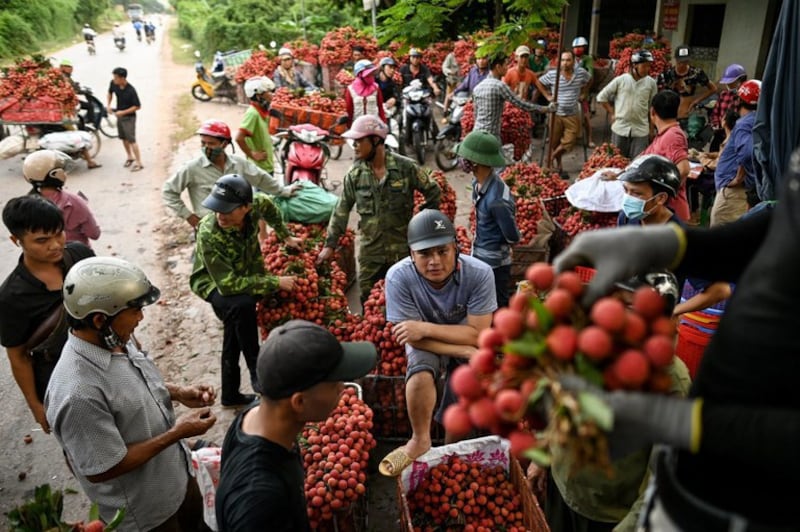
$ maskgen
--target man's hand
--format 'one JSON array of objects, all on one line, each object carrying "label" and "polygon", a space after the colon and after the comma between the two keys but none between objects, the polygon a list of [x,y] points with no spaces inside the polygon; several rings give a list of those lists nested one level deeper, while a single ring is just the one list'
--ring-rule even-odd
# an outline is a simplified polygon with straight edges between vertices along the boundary
[{"label": "man's hand", "polygon": [[316,264],[320,264],[325,261],[329,259],[334,253],[334,249],[330,247],[326,246],[320,252],[316,260]]},{"label": "man's hand", "polygon": [[32,413],[37,423],[41,426],[43,431],[48,434],[52,431],[47,420],[44,406],[40,401],[35,404],[30,406]]},{"label": "man's hand", "polygon": [[297,193],[302,187],[302,183],[297,182],[292,185],[284,187],[280,194],[281,197],[294,197]]},{"label": "man's hand", "polygon": [[256,161],[261,161],[266,160],[267,156],[266,152],[260,151],[252,151],[250,155],[250,158]]},{"label": "man's hand", "polygon": [[189,224],[191,226],[196,229],[199,224],[201,220],[201,218],[195,214],[193,212],[186,220]]},{"label": "man's hand", "polygon": [[185,406],[192,408],[208,407],[214,404],[216,396],[213,386],[206,384],[201,384],[192,386],[179,387],[176,399]]},{"label": "man's hand", "polygon": [[614,112],[610,112],[608,116],[609,124],[613,124],[615,120],[615,114]]},{"label": "man's hand", "polygon": [[209,408],[205,407],[192,410],[184,414],[177,419],[175,425],[175,429],[182,439],[195,436],[201,435],[207,432],[216,422],[216,418]]},{"label": "man's hand", "polygon": [[291,236],[287,237],[284,243],[288,248],[294,249],[298,251],[302,251],[302,239],[298,237]]},{"label": "man's hand", "polygon": [[279,276],[279,289],[286,291],[292,291],[294,288],[296,277],[294,276]]},{"label": "man's hand", "polygon": [[552,102],[547,106],[547,112],[549,113],[553,113],[557,112],[558,108],[558,106],[557,102],[554,102],[550,101]]},{"label": "man's hand", "polygon": [[407,320],[393,326],[393,334],[395,338],[400,345],[416,342],[428,337],[427,329],[428,323],[420,321]]}]

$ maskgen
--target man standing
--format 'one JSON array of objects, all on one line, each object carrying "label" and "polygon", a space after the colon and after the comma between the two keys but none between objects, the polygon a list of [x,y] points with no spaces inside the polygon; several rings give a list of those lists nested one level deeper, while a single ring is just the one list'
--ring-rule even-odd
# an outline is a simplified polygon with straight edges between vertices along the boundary
[{"label": "man standing", "polygon": [[223,443],[220,480],[216,494],[216,514],[220,531],[247,531],[268,529],[277,532],[301,532],[310,530],[304,487],[305,476],[297,445],[297,437],[307,423],[325,421],[336,406],[346,382],[362,377],[374,367],[377,357],[374,345],[368,342],[339,342],[327,329],[303,320],[293,320],[271,331],[259,353],[257,367],[262,390],[261,401],[239,414],[230,427]]},{"label": "man standing", "polygon": [[293,54],[291,50],[287,48],[281,48],[279,51],[279,65],[273,73],[272,78],[276,87],[280,88],[285,87],[291,90],[299,89],[314,90],[317,88],[303,76],[295,67]]},{"label": "man standing", "polygon": [[730,137],[718,159],[715,174],[715,183],[716,193],[711,213],[710,225],[714,226],[729,223],[737,219],[747,212],[749,200],[751,206],[759,202],[753,192],[755,185],[755,167],[753,157],[753,148],[752,129],[754,124],[761,83],[757,80],[747,80],[739,87],[738,92],[740,117],[730,134]]},{"label": "man standing", "polygon": [[351,128],[341,136],[353,140],[356,161],[344,177],[343,190],[329,223],[325,245],[318,257],[318,263],[331,257],[340,238],[346,231],[350,213],[354,205],[360,217],[361,242],[358,255],[360,296],[363,304],[375,282],[384,278],[389,268],[407,253],[406,231],[414,209],[414,190],[420,191],[426,199],[423,208],[438,208],[441,192],[439,186],[430,176],[428,171],[419,167],[411,160],[386,151],[384,144],[388,131],[387,126],[375,115],[364,115],[355,120]]},{"label": "man standing", "polygon": [[236,136],[236,143],[249,160],[266,172],[271,174],[274,170],[273,151],[273,144],[269,132],[269,111],[272,95],[275,89],[275,85],[268,77],[256,77],[247,80],[244,85],[244,91],[251,103],[243,118]]},{"label": "man standing", "polygon": [[451,93],[446,95],[443,107],[446,111],[449,107],[449,102],[453,95],[459,92],[465,91],[471,94],[476,86],[489,74],[489,58],[484,54],[480,54],[476,53],[475,64],[469,71],[467,75],[454,89]]},{"label": "man standing", "polygon": [[256,364],[259,349],[256,310],[258,298],[283,290],[288,292],[294,289],[295,276],[277,277],[266,272],[258,240],[259,222],[262,220],[271,226],[288,247],[299,248],[300,239],[291,236],[283,221],[279,210],[265,194],[254,194],[249,183],[238,174],[223,175],[215,184],[210,194],[203,202],[203,206],[213,212],[203,218],[198,226],[193,268],[190,277],[191,291],[211,304],[216,315],[224,323],[221,378],[221,398],[223,406],[237,406],[251,403],[255,395],[240,393],[239,352],[244,355],[254,391],[259,392]]},{"label": "man standing", "polygon": [[632,54],[630,71],[614,78],[597,96],[597,100],[607,112],[611,126],[611,143],[621,150],[622,155],[630,159],[636,158],[648,145],[650,128],[649,117],[650,102],[657,92],[656,81],[649,75],[653,58],[651,51],[639,50]]},{"label": "man standing", "polygon": [[522,110],[546,112],[555,110],[555,105],[545,107],[528,102],[518,97],[502,80],[507,71],[508,58],[502,53],[498,53],[489,60],[490,74],[476,86],[473,92],[473,98],[475,113],[475,124],[473,129],[486,131],[492,134],[502,142],[501,136],[502,116],[504,104],[508,102]]},{"label": "man standing", "polygon": [[547,55],[547,42],[543,39],[538,39],[534,45],[533,55],[529,59],[529,65],[532,71],[539,76],[545,73],[549,69],[550,59]]},{"label": "man standing", "polygon": [[[162,187],[162,201],[168,208],[196,229],[202,217],[211,212],[201,204],[210,193],[215,182],[224,175],[235,174],[242,176],[253,186],[268,194],[286,197],[293,195],[294,187],[284,186],[269,173],[242,157],[226,154],[225,149],[231,142],[231,131],[225,123],[217,120],[206,120],[196,132],[200,137],[202,155],[184,164]],[[182,192],[188,189],[192,211],[187,207],[181,196]]]},{"label": "man standing", "polygon": [[[89,499],[98,505],[101,518],[108,523],[120,508],[125,508],[126,514],[119,529],[123,531],[156,530],[185,531],[206,529],[203,520],[203,499],[192,473],[191,458],[183,439],[203,434],[217,421],[209,408],[215,401],[215,389],[205,384],[187,387],[166,383],[152,359],[140,347],[132,334],[143,318],[142,308],[155,302],[160,294],[138,267],[118,258],[99,257],[84,260],[74,266],[64,280],[63,297],[72,330],[50,382],[45,400],[48,420],[72,470]],[[176,420],[172,401],[178,401],[192,409]]]},{"label": "man standing", "polygon": [[[680,97],[680,103],[677,116],[683,129],[686,129],[689,115],[693,108],[701,102],[716,92],[717,88],[715,84],[711,82],[706,74],[701,68],[690,65],[691,56],[689,46],[680,44],[675,50],[674,65],[660,74],[657,81],[659,91],[667,89],[675,91]],[[705,88],[701,91],[697,89]]]},{"label": "man standing", "polygon": [[512,253],[511,246],[519,242],[521,237],[515,218],[515,200],[507,184],[499,177],[496,168],[506,166],[499,140],[495,136],[483,131],[472,131],[455,149],[456,154],[471,163],[474,179],[472,183],[472,200],[476,224],[476,228],[472,248],[472,255],[491,266],[494,274],[495,290],[498,307],[508,306],[511,274]]},{"label": "man standing", "polygon": [[[123,167],[130,167],[132,171],[139,171],[143,169],[138,145],[136,141],[136,112],[142,107],[134,87],[127,82],[127,69],[118,66],[112,72],[113,77],[108,90],[107,107],[113,111],[117,118],[118,134],[123,143],[127,157]],[[116,96],[117,102],[116,108],[111,108],[112,96]]]},{"label": "man standing", "polygon": [[517,48],[515,52],[516,60],[516,66],[511,69],[507,69],[507,73],[503,77],[503,82],[508,85],[515,94],[520,98],[527,101],[531,100],[534,87],[540,92],[545,92],[544,88],[540,83],[537,75],[529,69],[528,62],[530,55],[530,49],[526,46],[522,45]]},{"label": "man standing", "polygon": [[423,86],[427,84],[438,99],[441,91],[429,69],[422,63],[422,55],[421,51],[415,48],[411,48],[409,52],[409,63],[401,67],[400,72],[403,82],[403,88],[409,86],[411,82],[416,79],[420,80]]},{"label": "man standing", "polygon": [[677,118],[679,103],[679,96],[675,91],[665,90],[657,93],[652,100],[650,110],[650,120],[657,130],[657,134],[649,146],[640,155],[654,154],[663,156],[673,162],[678,169],[681,181],[677,196],[670,200],[668,205],[682,222],[690,219],[690,211],[686,189],[686,181],[690,168],[688,154],[688,140],[685,132],[680,128]]},{"label": "man standing", "polygon": [[[562,164],[562,156],[574,146],[581,133],[580,112],[580,104],[579,100],[584,87],[590,82],[591,77],[587,71],[580,67],[575,67],[575,59],[572,51],[564,51],[561,55],[561,69],[559,82],[557,103],[558,107],[553,123],[553,129],[550,133],[550,141],[552,152],[552,160],[547,163],[564,176]],[[540,83],[546,87],[551,88],[555,86],[558,72],[552,69],[539,79]],[[553,101],[552,94],[546,91],[545,96],[548,100]]]},{"label": "man standing", "polygon": [[[412,219],[408,227],[408,245],[411,254],[393,266],[388,272],[386,282],[386,319],[395,324],[393,331],[396,340],[405,347],[408,362],[406,376],[406,397],[408,414],[412,429],[412,437],[405,445],[394,450],[380,462],[379,469],[383,475],[396,476],[415,459],[427,452],[431,446],[430,428],[436,401],[436,381],[443,370],[449,374],[458,364],[466,362],[477,349],[478,334],[491,325],[492,316],[497,307],[494,291],[494,280],[490,266],[474,257],[459,255],[454,225],[444,214],[435,210],[423,210]],[[440,421],[444,410],[459,399],[450,391],[449,382],[435,418]],[[450,443],[453,438],[448,434],[445,442]]]},{"label": "man standing", "polygon": [[17,265],[0,287],[0,342],[6,349],[12,374],[36,421],[46,433],[50,432],[43,403],[47,386],[66,339],[68,329],[63,313],[61,289],[64,277],[73,264],[94,254],[89,248],[77,242],[65,243],[64,221],[62,213],[56,205],[37,194],[9,199],[3,210],[3,222],[10,233],[11,242],[23,251]]},{"label": "man standing", "polygon": [[739,109],[739,100],[737,92],[742,83],[747,79],[747,74],[743,66],[738,64],[730,64],[725,70],[718,83],[725,88],[719,91],[717,103],[711,111],[709,116],[709,120],[715,131],[715,135],[709,150],[711,152],[719,151],[719,146],[725,138],[724,121],[728,109],[736,111]]},{"label": "man standing", "polygon": [[578,67],[583,68],[589,75],[589,80],[583,88],[581,92],[580,99],[583,121],[583,127],[586,133],[587,144],[589,148],[594,148],[595,146],[592,140],[592,132],[590,120],[591,115],[590,102],[592,95],[588,93],[591,87],[594,74],[594,60],[591,54],[588,53],[589,44],[585,37],[579,36],[574,39],[572,43],[572,49]]}]

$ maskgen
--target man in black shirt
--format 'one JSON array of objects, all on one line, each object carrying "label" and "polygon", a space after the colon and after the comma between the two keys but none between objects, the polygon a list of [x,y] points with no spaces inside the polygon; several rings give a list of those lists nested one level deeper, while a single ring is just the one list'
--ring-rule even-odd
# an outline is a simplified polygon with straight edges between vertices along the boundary
[{"label": "man in black shirt", "polygon": [[421,51],[415,48],[411,48],[409,55],[409,63],[401,67],[400,72],[403,82],[403,88],[409,86],[412,81],[416,79],[420,80],[424,85],[429,85],[435,96],[438,98],[441,91],[429,69],[422,62],[422,55]]},{"label": "man in black shirt", "polygon": [[216,492],[216,513],[219,530],[233,532],[263,530],[293,532],[310,531],[304,487],[305,473],[295,442],[305,423],[325,420],[336,406],[344,387],[343,382],[361,377],[371,370],[376,362],[377,356],[374,345],[368,342],[339,343],[329,331],[315,324],[300,320],[294,320],[272,330],[260,350],[257,367],[261,396],[260,402],[239,414],[230,427],[223,443],[220,481]]},{"label": "man in black shirt", "polygon": [[107,106],[111,110],[112,95],[117,97],[117,106],[113,109],[117,119],[119,137],[123,142],[127,157],[123,167],[130,167],[132,171],[138,171],[143,169],[138,145],[136,141],[136,112],[142,107],[134,87],[127,82],[127,69],[118,66],[112,72],[113,77],[108,89]]},{"label": "man in black shirt", "polygon": [[609,434],[610,446],[638,444],[665,443],[672,449],[660,458],[656,473],[656,494],[648,523],[658,530],[665,522],[682,531],[751,530],[799,530],[800,518],[796,508],[800,495],[800,454],[800,396],[797,392],[797,379],[800,374],[800,313],[796,312],[800,298],[800,284],[795,281],[800,256],[800,151],[793,153],[777,207],[713,229],[681,228],[676,225],[602,230],[582,234],[555,261],[559,272],[579,264],[592,264],[598,270],[586,294],[585,305],[609,291],[614,282],[651,269],[668,268],[700,278],[738,283],[734,294],[703,357],[688,400],[620,391],[604,395],[614,413],[614,430]]},{"label": "man in black shirt", "polygon": [[67,271],[77,261],[94,255],[89,247],[77,242],[65,243],[64,223],[61,211],[55,204],[37,194],[10,199],[3,210],[3,221],[10,233],[12,242],[23,250],[17,266],[0,286],[0,342],[6,349],[13,375],[35,419],[45,432],[50,432],[43,404],[46,388],[67,337],[67,330],[62,303],[62,284]]}]

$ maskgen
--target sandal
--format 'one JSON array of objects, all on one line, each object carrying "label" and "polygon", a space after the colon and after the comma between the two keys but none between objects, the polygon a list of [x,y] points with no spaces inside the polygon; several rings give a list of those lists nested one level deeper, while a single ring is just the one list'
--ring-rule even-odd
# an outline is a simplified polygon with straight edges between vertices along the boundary
[{"label": "sandal", "polygon": [[88,168],[89,170],[99,168],[103,165],[96,163],[92,165],[88,165]]},{"label": "sandal", "polygon": [[126,168],[131,166],[135,161],[134,159],[129,159],[127,160],[126,160],[123,166]]},{"label": "sandal", "polygon": [[131,171],[134,172],[136,172],[142,170],[144,167],[141,165],[137,163],[131,167]]},{"label": "sandal", "polygon": [[414,460],[405,451],[403,447],[398,447],[392,451],[381,460],[378,468],[380,473],[389,477],[396,477],[400,475],[404,469],[411,465]]}]

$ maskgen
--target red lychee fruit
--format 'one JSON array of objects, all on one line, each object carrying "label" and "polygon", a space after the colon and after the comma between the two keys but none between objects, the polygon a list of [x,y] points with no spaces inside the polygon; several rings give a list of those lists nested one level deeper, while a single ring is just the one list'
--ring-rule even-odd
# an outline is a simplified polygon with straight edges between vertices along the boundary
[{"label": "red lychee fruit", "polygon": [[512,431],[508,436],[510,444],[510,450],[511,454],[518,458],[521,458],[524,452],[536,445],[536,439],[534,435],[529,432],[517,431]]},{"label": "red lychee fruit", "polygon": [[620,300],[610,297],[605,297],[597,301],[592,307],[590,315],[593,322],[597,325],[612,333],[616,333],[621,331],[625,328],[626,313],[625,306]]},{"label": "red lychee fruit", "polygon": [[480,382],[474,370],[468,365],[461,365],[454,370],[450,377],[450,386],[453,392],[460,397],[474,400],[483,396],[483,390]]},{"label": "red lychee fruit", "polygon": [[624,387],[630,389],[640,389],[648,379],[650,374],[650,365],[646,357],[641,351],[633,349],[628,349],[620,355],[613,365],[615,374]]},{"label": "red lychee fruit", "polygon": [[494,399],[496,410],[501,419],[508,421],[514,421],[519,419],[523,412],[522,409],[524,403],[523,398],[519,390],[513,389],[503,389],[498,391]]},{"label": "red lychee fruit", "polygon": [[557,319],[563,318],[568,316],[572,310],[574,305],[574,299],[570,292],[562,288],[556,288],[548,294],[544,302],[545,308]]},{"label": "red lychee fruit", "polygon": [[492,400],[487,397],[482,397],[482,398],[470,404],[468,408],[469,419],[473,426],[478,428],[487,429],[492,427],[498,423],[499,419]]},{"label": "red lychee fruit", "polygon": [[479,375],[487,375],[493,373],[497,368],[495,351],[487,348],[480,348],[477,352],[472,355],[469,360],[469,365],[473,370],[473,371]]},{"label": "red lychee fruit", "polygon": [[651,330],[652,334],[657,335],[659,334],[664,335],[670,338],[674,337],[676,332],[675,327],[673,320],[665,316],[661,316],[652,321],[650,325]]},{"label": "red lychee fruit", "polygon": [[494,313],[493,320],[493,328],[499,331],[504,338],[509,339],[514,339],[518,337],[522,334],[524,328],[523,317],[521,313],[508,308],[501,308]]},{"label": "red lychee fruit", "polygon": [[445,430],[450,434],[456,437],[465,437],[471,432],[472,428],[467,408],[460,404],[452,404],[445,411],[442,419]]},{"label": "red lychee fruit", "polygon": [[551,353],[558,359],[568,361],[573,359],[578,345],[578,335],[576,330],[571,326],[562,324],[553,328],[548,335],[546,341],[547,346]]},{"label": "red lychee fruit", "polygon": [[478,344],[479,348],[486,348],[492,350],[497,350],[505,343],[505,339],[499,331],[493,328],[486,328],[479,333],[478,338]]},{"label": "red lychee fruit", "polygon": [[528,267],[526,271],[526,278],[538,291],[545,291],[550,289],[553,283],[555,274],[552,265],[541,262],[537,262]]},{"label": "red lychee fruit", "polygon": [[648,388],[655,393],[661,393],[665,394],[670,392],[672,389],[672,376],[663,370],[661,370],[653,373],[650,377],[648,384]]},{"label": "red lychee fruit", "polygon": [[514,294],[510,297],[509,302],[508,308],[521,313],[528,309],[529,294],[519,292]]},{"label": "red lychee fruit", "polygon": [[631,345],[638,346],[644,339],[647,333],[647,324],[644,318],[634,312],[627,312],[625,326],[622,332],[622,336],[625,342]]},{"label": "red lychee fruit", "polygon": [[672,338],[662,335],[654,335],[647,339],[643,346],[643,351],[654,367],[659,368],[667,367],[672,362],[674,351],[674,344]]},{"label": "red lychee fruit", "polygon": [[662,297],[652,288],[648,286],[644,286],[637,289],[634,293],[632,305],[633,310],[648,320],[653,320],[662,315],[665,308],[665,303]]},{"label": "red lychee fruit", "polygon": [[608,367],[603,371],[603,375],[604,387],[608,390],[618,390],[624,388],[623,384],[618,378],[615,373],[613,365]]},{"label": "red lychee fruit", "polygon": [[599,361],[605,359],[610,355],[613,345],[612,339],[608,332],[599,326],[589,326],[582,330],[578,335],[578,350],[583,353],[592,360]]},{"label": "red lychee fruit", "polygon": [[584,286],[579,274],[573,271],[565,271],[557,276],[555,283],[556,287],[565,289],[570,292],[573,297],[577,299],[583,294]]}]

